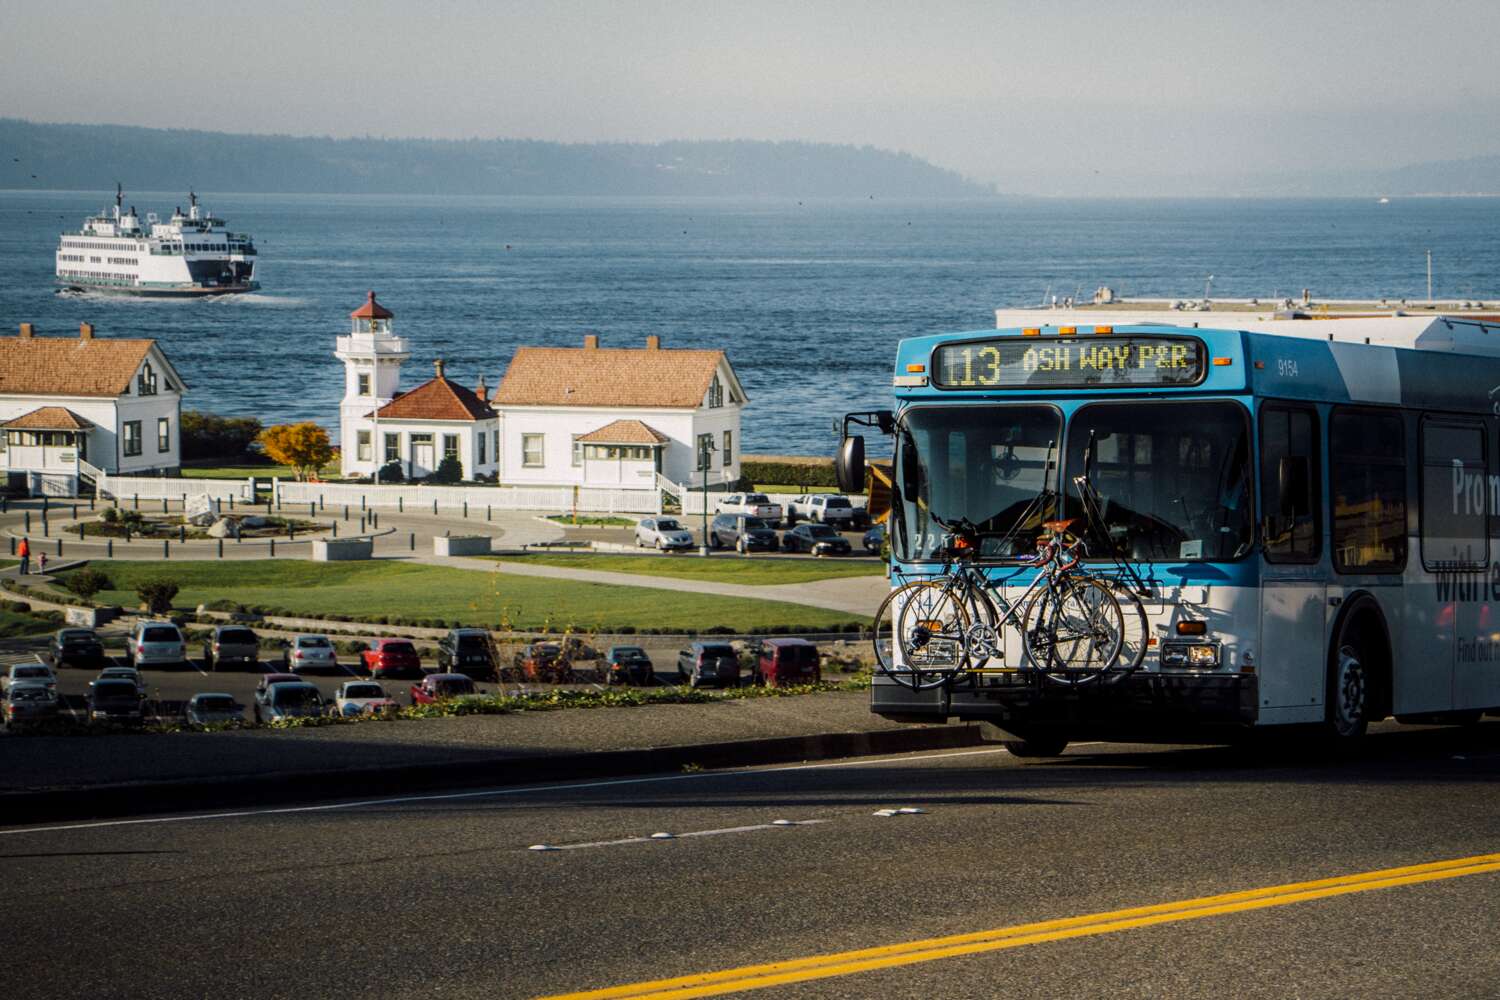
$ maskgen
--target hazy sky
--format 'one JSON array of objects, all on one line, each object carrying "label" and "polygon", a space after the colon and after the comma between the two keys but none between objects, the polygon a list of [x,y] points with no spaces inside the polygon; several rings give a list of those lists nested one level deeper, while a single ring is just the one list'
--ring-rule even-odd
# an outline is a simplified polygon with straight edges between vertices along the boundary
[{"label": "hazy sky", "polygon": [[725,138],[797,139],[868,144],[903,150],[1010,190],[1062,189],[1100,169],[1119,177],[1374,168],[1500,152],[1500,73],[1494,69],[1500,2],[1278,3],[1133,0],[1129,3],[889,2],[444,2],[203,3],[6,0],[0,6],[0,114],[45,121],[95,122],[302,134],[532,138],[569,141]]}]

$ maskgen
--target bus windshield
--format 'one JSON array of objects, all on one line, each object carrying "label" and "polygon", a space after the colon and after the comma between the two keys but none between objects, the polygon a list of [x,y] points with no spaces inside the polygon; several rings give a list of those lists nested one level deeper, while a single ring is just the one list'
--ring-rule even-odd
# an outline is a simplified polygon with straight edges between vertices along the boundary
[{"label": "bus windshield", "polygon": [[[932,518],[952,522],[964,517],[979,527],[981,555],[986,558],[1007,558],[1034,551],[1041,523],[1050,513],[1051,505],[1033,505],[1044,486],[1054,486],[1062,419],[1054,407],[1043,405],[913,407],[904,413],[897,435],[896,463],[901,501],[890,531],[899,559],[918,561],[937,557],[946,530]],[[1047,473],[1050,452],[1052,476]]]},{"label": "bus windshield", "polygon": [[[1093,532],[1087,543],[1091,557],[1117,556],[1133,561],[1199,561],[1236,559],[1250,552],[1253,539],[1250,451],[1245,409],[1229,401],[1093,403],[1072,415],[1067,436],[1066,473],[1069,478],[1083,473],[1091,438],[1093,442],[1092,482],[1100,497],[1105,530]],[[1069,483],[1068,516],[1083,515],[1076,488]]]}]

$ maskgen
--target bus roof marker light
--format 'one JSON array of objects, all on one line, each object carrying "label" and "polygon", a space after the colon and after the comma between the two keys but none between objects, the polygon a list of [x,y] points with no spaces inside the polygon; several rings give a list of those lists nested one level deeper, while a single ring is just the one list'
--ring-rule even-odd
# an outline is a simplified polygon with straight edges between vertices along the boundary
[{"label": "bus roof marker light", "polygon": [[919,374],[925,372],[926,368],[925,364],[919,363],[915,363],[906,365],[906,372],[911,373]]},{"label": "bus roof marker light", "polygon": [[1058,328],[1058,335],[1063,336],[1076,335],[1077,331],[1077,328],[1073,326],[1064,326]]},{"label": "bus roof marker light", "polygon": [[1097,335],[1111,334],[1115,331],[1112,326],[1094,326],[1093,333]]},{"label": "bus roof marker light", "polygon": [[1039,336],[1041,332],[1040,328],[1023,328],[1022,333],[1023,336]]},{"label": "bus roof marker light", "polygon": [[1214,366],[1221,367],[1233,365],[1233,359],[1230,357],[1215,357],[1212,362]]}]

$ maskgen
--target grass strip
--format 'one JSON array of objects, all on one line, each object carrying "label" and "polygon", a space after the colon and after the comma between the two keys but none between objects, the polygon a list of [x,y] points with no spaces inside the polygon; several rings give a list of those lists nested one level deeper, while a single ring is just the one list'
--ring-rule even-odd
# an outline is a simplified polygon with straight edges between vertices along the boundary
[{"label": "grass strip", "polygon": [[874,561],[810,559],[772,559],[726,555],[706,558],[690,555],[673,556],[573,553],[548,553],[490,557],[498,561],[681,579],[752,585],[772,585],[802,583],[827,579],[879,576],[883,574],[883,564]]}]

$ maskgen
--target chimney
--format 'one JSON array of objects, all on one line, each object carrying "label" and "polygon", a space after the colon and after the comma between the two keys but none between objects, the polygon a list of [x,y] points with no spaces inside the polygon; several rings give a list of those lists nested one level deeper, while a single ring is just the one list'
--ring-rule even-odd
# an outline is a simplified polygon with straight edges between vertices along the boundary
[{"label": "chimney", "polygon": [[651,350],[653,351],[661,349],[661,339],[659,335],[648,335],[646,339],[646,350]]},{"label": "chimney", "polygon": [[19,328],[19,337],[22,339],[31,339],[34,335],[34,328],[32,323],[28,322],[22,322]]},{"label": "chimney", "polygon": [[597,334],[585,334],[584,339],[584,350],[597,350],[599,346],[599,339]]},{"label": "chimney", "polygon": [[482,401],[488,401],[488,394],[487,385],[485,377],[481,374],[478,383],[476,394]]},{"label": "chimney", "polygon": [[437,379],[445,379],[444,370],[445,362],[441,357],[434,360],[435,373]]},{"label": "chimney", "polygon": [[91,323],[80,323],[80,339],[85,340],[90,340],[94,339],[94,329]]}]

